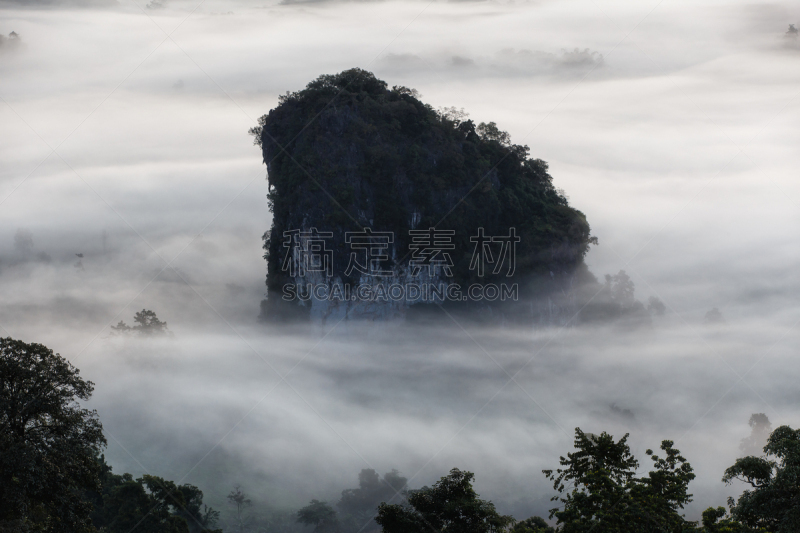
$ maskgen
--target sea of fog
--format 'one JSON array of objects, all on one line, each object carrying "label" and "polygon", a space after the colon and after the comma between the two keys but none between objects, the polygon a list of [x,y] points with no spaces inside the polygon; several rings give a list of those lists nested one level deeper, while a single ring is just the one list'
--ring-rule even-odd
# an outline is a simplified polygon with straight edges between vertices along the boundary
[{"label": "sea of fog", "polygon": [[[574,429],[624,435],[646,470],[645,450],[671,438],[697,472],[689,518],[743,490],[719,481],[738,455],[752,413],[766,413],[773,425],[800,425],[798,338],[800,183],[800,44],[785,31],[800,20],[797,4],[730,2],[338,2],[120,2],[0,2],[0,35],[19,34],[0,46],[0,335],[46,344],[72,361],[97,386],[89,405],[98,411],[109,441],[106,457],[117,472],[150,473],[202,487],[211,506],[225,508],[225,494],[240,484],[256,502],[275,508],[296,508],[313,498],[335,500],[341,489],[355,487],[360,469],[399,470],[413,488],[432,483],[453,467],[475,471],[477,492],[517,518],[546,513],[553,491],[541,473],[572,449]],[[317,76],[359,66],[389,83],[416,88],[433,107],[462,106],[475,121],[494,121],[548,164],[555,183],[586,216],[598,241],[586,260],[597,277],[625,270],[636,285],[636,298],[659,297],[668,310],[649,327],[491,328],[456,322],[443,314],[441,324],[331,323],[292,327],[264,326],[257,321],[265,274],[261,236],[270,227],[265,169],[247,131],[288,90],[297,90]],[[110,327],[146,307],[167,322],[172,336],[151,340],[114,335]],[[719,309],[726,322],[708,326],[702,319],[711,308]]]}]

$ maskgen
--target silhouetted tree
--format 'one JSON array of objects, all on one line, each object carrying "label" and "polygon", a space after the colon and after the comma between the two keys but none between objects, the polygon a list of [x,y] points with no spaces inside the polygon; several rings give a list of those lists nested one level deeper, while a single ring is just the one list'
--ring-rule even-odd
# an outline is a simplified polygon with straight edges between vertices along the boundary
[{"label": "silhouetted tree", "polygon": [[542,518],[538,516],[535,516],[518,522],[510,529],[510,533],[555,533],[555,529],[547,524],[547,522]]},{"label": "silhouetted tree", "polygon": [[335,510],[326,502],[314,499],[309,504],[298,511],[297,516],[297,522],[314,527],[314,533],[335,533],[340,531],[340,524]]},{"label": "silhouetted tree", "polygon": [[197,486],[186,484],[177,487],[183,498],[184,504],[175,511],[176,515],[183,518],[187,522],[190,533],[202,533],[213,529],[219,520],[220,512],[203,504],[203,493]]},{"label": "silhouetted tree", "polygon": [[377,529],[373,521],[380,503],[391,501],[404,491],[406,486],[406,478],[402,477],[397,470],[392,470],[381,478],[374,469],[363,469],[359,474],[359,488],[342,490],[341,500],[336,505],[340,512],[340,520],[343,524],[343,530],[351,530],[355,533],[359,532],[366,533]]},{"label": "silhouetted tree", "polygon": [[156,313],[150,310],[144,309],[142,311],[135,313],[134,318],[135,326],[131,327],[122,321],[115,326],[111,326],[112,330],[118,333],[137,333],[146,336],[153,336],[162,335],[168,333],[167,323],[161,321],[157,318]]},{"label": "silhouetted tree", "polygon": [[720,506],[716,508],[710,507],[705,510],[702,514],[702,528],[695,530],[699,533],[764,533],[764,530],[754,530],[745,526],[739,522],[726,515],[726,509]]},{"label": "silhouetted tree", "polygon": [[624,270],[620,270],[616,275],[606,274],[604,283],[582,310],[580,314],[583,322],[609,321],[613,320],[624,319],[625,324],[636,326],[646,325],[651,323],[650,313],[662,314],[665,308],[662,302],[657,298],[651,297],[647,308],[635,298],[635,285],[628,274]]},{"label": "silhouetted tree", "polygon": [[202,504],[203,492],[193,485],[177,485],[173,482],[156,476],[147,475],[135,480],[131,474],[115,475],[103,456],[97,459],[101,472],[99,490],[88,491],[84,496],[92,505],[93,509],[91,517],[94,525],[103,533],[128,533],[132,531],[151,533],[221,533],[221,530],[213,529],[220,513]]},{"label": "silhouetted tree", "polygon": [[396,469],[386,473],[382,478],[374,469],[362,469],[358,476],[359,487],[342,491],[340,500],[333,506],[318,500],[312,500],[310,504],[298,511],[298,522],[313,526],[316,531],[339,531],[343,533],[373,533],[379,529],[374,521],[379,503],[401,499],[406,489],[406,478],[400,475]]},{"label": "silhouetted tree", "polygon": [[800,531],[800,451],[800,430],[795,430],[788,426],[780,426],[772,433],[763,449],[765,457],[750,456],[738,459],[725,473],[722,481],[729,483],[736,479],[747,483],[751,488],[744,491],[738,500],[728,499],[732,517],[749,527],[762,528],[767,532],[787,533]]},{"label": "silhouetted tree", "polygon": [[78,370],[62,357],[43,345],[5,338],[0,341],[0,528],[49,532],[87,532],[93,530],[90,518],[91,505],[81,497],[84,491],[97,489],[99,481],[99,468],[95,459],[106,442],[96,412],[81,408],[78,400],[88,401],[94,389],[93,382],[82,380]]},{"label": "silhouetted tree", "polygon": [[439,115],[442,120],[446,120],[452,122],[456,127],[463,122],[469,117],[469,113],[462,108],[459,109],[455,107],[445,107],[437,110],[437,114]]},{"label": "silhouetted tree", "polygon": [[413,97],[413,98],[418,99],[422,98],[422,96],[417,89],[410,88],[403,86],[393,86],[392,90],[397,93]]},{"label": "silhouetted tree", "polygon": [[552,500],[563,504],[563,508],[552,508],[550,517],[557,517],[559,533],[586,533],[593,531],[616,533],[673,532],[690,525],[678,511],[692,499],[687,491],[689,482],[695,477],[690,466],[668,440],[662,441],[661,450],[665,452],[663,459],[649,450],[645,451],[653,462],[654,470],[641,479],[634,476],[639,464],[630,451],[627,441],[628,435],[616,442],[610,434],[590,435],[576,428],[575,447],[577,451],[560,458],[561,469],[544,471],[558,493]]},{"label": "silhouetted tree", "polygon": [[481,500],[472,487],[473,473],[453,468],[448,475],[440,479],[434,486],[408,492],[408,505],[381,503],[376,520],[381,526],[384,533],[419,533],[427,531],[469,533],[498,533],[504,531],[514,523],[512,516],[500,515],[490,501]]},{"label": "silhouetted tree", "polygon": [[502,145],[507,146],[511,144],[510,140],[510,136],[507,132],[500,130],[495,122],[484,123],[482,122],[476,128],[477,133],[482,140],[489,141],[494,141],[499,143]]},{"label": "silhouetted tree", "polygon": [[228,494],[227,499],[231,505],[235,506],[235,515],[234,519],[238,532],[241,533],[249,529],[251,518],[245,514],[245,510],[251,506],[252,502],[242,490],[240,486],[236,485],[232,491]]}]

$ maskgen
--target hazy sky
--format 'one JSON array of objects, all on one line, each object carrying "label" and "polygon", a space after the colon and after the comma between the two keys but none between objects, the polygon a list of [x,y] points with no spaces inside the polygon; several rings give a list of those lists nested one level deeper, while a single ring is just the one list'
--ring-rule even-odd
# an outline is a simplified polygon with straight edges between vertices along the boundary
[{"label": "hazy sky", "polygon": [[[291,507],[354,485],[360,468],[399,469],[420,487],[456,466],[477,472],[479,491],[519,517],[548,509],[551,492],[541,473],[571,449],[573,427],[631,435],[637,454],[671,437],[698,471],[690,517],[740,491],[718,481],[736,456],[751,413],[766,412],[774,424],[800,424],[796,354],[800,288],[796,231],[800,224],[800,42],[785,36],[789,25],[800,23],[797,3],[524,1],[494,2],[211,2],[84,1],[0,2],[0,34],[18,33],[0,44],[0,334],[44,343],[71,359],[97,385],[94,401],[109,436],[108,456],[116,468],[198,483],[218,507],[233,483],[241,483],[258,500]],[[277,95],[300,88],[319,75],[354,67],[370,70],[390,85],[414,87],[433,107],[462,106],[475,121],[493,121],[549,164],[555,183],[587,217],[599,242],[586,259],[596,276],[625,269],[636,284],[638,299],[658,295],[669,309],[647,333],[607,329],[432,331],[406,326],[334,325],[282,332],[255,324],[265,286],[260,235],[270,226],[264,165],[246,130],[277,103]],[[174,338],[151,342],[111,337],[109,327],[146,307],[168,322]],[[713,306],[722,310],[727,326],[705,329],[702,316]]]}]

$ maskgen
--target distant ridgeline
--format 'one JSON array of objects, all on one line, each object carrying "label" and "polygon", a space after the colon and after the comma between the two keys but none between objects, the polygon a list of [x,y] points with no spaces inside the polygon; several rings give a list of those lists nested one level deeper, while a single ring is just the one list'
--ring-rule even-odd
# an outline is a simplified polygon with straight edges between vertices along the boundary
[{"label": "distant ridgeline", "polygon": [[437,110],[421,102],[415,90],[396,86],[391,89],[367,70],[353,69],[334,75],[322,75],[302,90],[280,97],[280,104],[258,120],[260,125],[251,130],[267,164],[272,227],[264,236],[267,263],[267,299],[262,302],[262,318],[269,320],[299,317],[318,319],[401,317],[431,308],[435,302],[455,311],[462,310],[535,321],[552,312],[554,307],[575,309],[575,287],[596,281],[582,262],[591,242],[596,243],[584,214],[570,206],[563,192],[554,187],[545,161],[529,158],[529,147],[514,144],[494,123],[476,125],[456,108]]}]

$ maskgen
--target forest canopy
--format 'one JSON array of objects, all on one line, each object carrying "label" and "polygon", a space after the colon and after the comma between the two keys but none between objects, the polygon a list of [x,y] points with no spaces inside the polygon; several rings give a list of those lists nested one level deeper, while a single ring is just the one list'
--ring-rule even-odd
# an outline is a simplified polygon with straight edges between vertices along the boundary
[{"label": "forest canopy", "polygon": [[[647,475],[638,475],[639,462],[632,454],[625,435],[618,440],[606,433],[595,435],[576,429],[573,451],[560,458],[560,468],[543,472],[553,484],[555,506],[550,513],[551,524],[538,515],[521,520],[499,513],[491,501],[482,499],[473,488],[474,473],[455,468],[431,486],[412,490],[397,469],[380,476],[372,469],[361,470],[358,488],[344,490],[335,505],[316,499],[290,516],[274,511],[270,519],[258,523],[246,512],[253,500],[238,486],[227,496],[235,514],[222,525],[225,531],[277,533],[412,533],[427,531],[461,533],[586,533],[597,531],[616,533],[664,532],[677,533],[791,533],[800,528],[800,493],[797,482],[800,465],[800,431],[781,425],[770,434],[760,456],[741,457],[724,473],[723,482],[744,481],[750,487],[725,507],[708,507],[698,523],[685,518],[682,508],[694,498],[688,491],[694,469],[669,440],[662,441],[659,452],[645,451],[652,465]],[[222,533],[220,512],[205,505],[201,488],[188,484],[180,485],[155,475],[114,474],[101,453],[106,443],[96,412],[83,409],[79,402],[89,400],[94,387],[65,359],[43,345],[3,337],[0,342],[0,532],[130,533],[136,531],[159,533]],[[769,424],[764,413],[754,414],[754,437]]]}]

